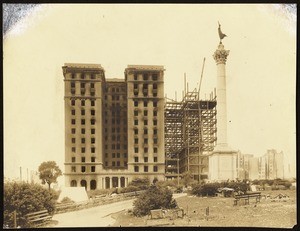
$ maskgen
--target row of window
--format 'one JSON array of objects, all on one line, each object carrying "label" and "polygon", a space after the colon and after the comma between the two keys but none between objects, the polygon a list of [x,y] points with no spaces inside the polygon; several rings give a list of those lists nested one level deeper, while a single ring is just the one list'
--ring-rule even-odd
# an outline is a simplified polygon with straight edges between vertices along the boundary
[{"label": "row of window", "polygon": [[121,88],[115,87],[106,87],[105,90],[107,92],[125,92],[126,90],[126,88],[124,87],[119,87]]},{"label": "row of window", "polygon": [[[119,153],[112,153],[112,158],[121,158],[121,154]],[[127,158],[127,153],[124,153],[123,156],[125,158]],[[105,153],[105,158],[108,158],[108,153]]]},{"label": "row of window", "polygon": [[[148,103],[149,101],[148,100],[144,100],[143,102],[143,106],[146,107],[148,107]],[[134,106],[137,107],[138,107],[139,101],[138,100],[134,100]],[[153,107],[157,107],[158,103],[157,101],[153,101]]]},{"label": "row of window", "polygon": [[[121,120],[118,118],[112,118],[111,121],[112,124],[120,124]],[[125,124],[127,124],[127,119],[124,119],[123,122]],[[105,123],[109,122],[107,121],[109,120],[105,119]]]},{"label": "row of window", "polygon": [[[139,148],[137,147],[134,148],[134,153],[139,153]],[[144,153],[148,153],[149,150],[148,147],[144,147]],[[153,147],[153,153],[157,153],[158,150],[157,147]]]},{"label": "row of window", "polygon": [[[127,100],[127,96],[125,95],[111,95],[111,100],[114,101],[118,101],[124,99],[122,100]],[[108,99],[108,95],[105,95],[104,98],[106,101]]]},{"label": "row of window", "polygon": [[[87,168],[86,166],[81,166],[81,171],[82,173],[86,172]],[[95,166],[90,166],[90,172],[95,172],[96,168]],[[71,166],[71,172],[76,172],[76,166]]]},{"label": "row of window", "polygon": [[[81,100],[81,106],[85,106],[86,103],[85,100]],[[75,99],[72,99],[71,101],[71,105],[74,106],[75,106]],[[91,101],[91,106],[95,106],[95,100],[91,100],[90,103]]]},{"label": "row of window", "polygon": [[[90,118],[91,125],[95,125],[95,120],[93,117],[91,120]],[[76,119],[71,119],[71,124],[74,125],[76,124]],[[86,120],[85,119],[81,119],[81,125],[85,125]]]},{"label": "row of window", "polygon": [[[111,164],[112,167],[120,167],[121,166],[121,162],[119,161],[112,161]],[[107,167],[109,166],[107,161],[106,160],[104,164],[106,168]],[[127,161],[124,161],[123,164],[124,167],[127,167]]]},{"label": "row of window", "polygon": [[[146,97],[150,96],[149,94],[148,96],[148,91],[143,91],[143,96]],[[134,96],[136,96],[136,98],[139,94],[138,90],[135,90],[134,92]],[[157,97],[157,91],[155,92],[153,92],[152,95],[153,97]]]},{"label": "row of window", "polygon": [[[114,150],[120,150],[121,149],[121,145],[118,143],[116,144],[111,144],[111,149]],[[127,145],[125,143],[123,146],[124,149],[127,149]],[[108,149],[108,145],[106,143],[105,147],[106,151]]]},{"label": "row of window", "polygon": [[119,110],[123,108],[124,110],[127,106],[127,103],[126,102],[120,103],[119,102],[115,103],[114,102],[112,103],[108,101],[110,103],[106,103],[104,104],[104,108],[106,108],[110,107],[110,110]]},{"label": "row of window", "polygon": [[88,79],[89,76],[91,80],[92,79],[95,79],[96,78],[96,74],[91,74],[93,73],[88,74],[82,73],[76,73],[78,74],[74,73],[71,73],[71,78],[74,79],[79,75],[80,79]]},{"label": "row of window", "polygon": [[[134,172],[139,172],[139,166],[134,166]],[[148,172],[149,170],[149,166],[143,166],[144,168],[144,172]],[[153,172],[158,172],[158,166],[153,166]]]},{"label": "row of window", "polygon": [[[148,111],[146,110],[144,110],[143,114],[144,116],[148,116]],[[140,111],[136,110],[134,112],[134,116],[138,116],[139,112]],[[157,116],[157,110],[153,110],[153,116]]]},{"label": "row of window", "polygon": [[[90,183],[90,188],[91,190],[95,190],[97,188],[97,184],[96,180],[91,180]],[[87,184],[86,180],[81,180],[80,182],[80,186],[83,187],[87,188]],[[72,180],[70,183],[71,187],[77,187],[77,182],[76,180]]]},{"label": "row of window", "polygon": [[[86,139],[85,138],[81,138],[81,143],[84,144],[86,143]],[[95,144],[95,139],[93,136],[91,139],[91,144]],[[74,143],[76,143],[76,138],[72,137],[74,138],[71,138],[71,142]]]},{"label": "row of window", "polygon": [[[93,116],[95,115],[95,110],[93,109],[90,110],[90,115]],[[85,109],[81,109],[81,115],[85,115],[86,114],[86,110]],[[72,115],[76,115],[76,110],[74,109],[72,109],[71,112]]]},{"label": "row of window", "polygon": [[[85,147],[81,147],[81,153],[85,153],[86,152],[86,148]],[[71,147],[72,152],[75,153],[76,153],[76,147]],[[91,147],[91,153],[95,153],[95,147]]]},{"label": "row of window", "polygon": [[[142,77],[142,81],[143,80],[146,81],[150,80],[157,81],[158,79],[158,74],[154,74],[150,75],[147,73],[143,73],[141,77]],[[141,79],[139,79],[140,76],[136,73],[134,75],[134,80],[137,81],[137,80],[141,80]]]},{"label": "row of window", "polygon": [[[119,133],[120,133],[121,130],[120,127],[112,127],[111,130],[112,133],[116,133],[114,132]],[[126,125],[123,129],[123,132],[127,132],[127,128]],[[107,128],[104,129],[106,134],[108,132],[108,128]],[[107,125],[107,120],[105,120],[105,125]]]},{"label": "row of window", "polygon": [[[154,128],[153,130],[153,134],[156,135],[158,134],[158,132],[157,128]],[[138,135],[138,130],[139,132],[138,128],[135,128],[134,130],[134,134],[137,135]],[[147,135],[148,133],[148,129],[146,128],[144,128],[144,135]]]},{"label": "row of window", "polygon": [[[73,156],[71,159],[72,163],[76,162],[76,157]],[[85,157],[81,157],[81,162],[83,162],[83,164],[86,160],[86,158]],[[91,162],[95,162],[96,158],[97,157],[91,157]]]},{"label": "row of window", "polygon": [[[85,88],[86,87],[86,83],[85,82],[81,82],[80,84],[80,88]],[[76,86],[75,82],[73,81],[70,82],[71,88],[75,88]],[[95,88],[95,84],[94,83],[90,83],[90,88]]]},{"label": "row of window", "polygon": [[[108,111],[109,110],[105,111],[105,115],[108,116],[106,115],[111,114],[113,116],[117,116],[118,117],[122,115],[122,113],[125,118],[127,115],[127,110],[123,110],[123,114],[121,110],[115,110],[117,111],[113,110],[110,110]],[[112,113],[109,113],[110,111]]]},{"label": "row of window", "polygon": [[[134,119],[134,125],[139,125],[138,119]],[[153,125],[156,126],[157,124],[157,120],[155,119],[153,119]],[[148,120],[145,119],[144,121],[144,125],[147,126],[148,124]]]},{"label": "row of window", "polygon": [[[145,83],[141,86],[143,86],[142,89],[145,90],[143,89],[148,90],[148,88],[150,84],[145,84]],[[158,88],[157,84],[154,83],[152,86],[152,89],[155,90]],[[133,87],[134,85],[134,89],[138,89],[139,88],[139,84],[135,83],[134,83]]]},{"label": "row of window", "polygon": [[[85,134],[86,133],[86,129],[85,128],[81,128],[81,134]],[[71,128],[71,133],[74,134],[76,133],[76,128]],[[95,130],[93,127],[90,131],[91,134],[95,134]]]},{"label": "row of window", "polygon": [[[80,93],[81,95],[85,95],[86,92],[84,88],[81,88]],[[72,95],[76,94],[76,92],[75,88],[71,88],[71,93]],[[92,89],[91,88],[90,94],[91,96],[95,96],[95,91]]]},{"label": "row of window", "polygon": [[[134,162],[138,163],[139,161],[139,157],[134,157]],[[148,161],[148,157],[144,157],[144,163],[147,163]],[[157,160],[157,157],[153,157],[153,161],[156,162],[157,162],[158,158]]]},{"label": "row of window", "polygon": [[[139,139],[137,138],[135,138],[134,141],[135,144],[138,144],[139,143]],[[154,144],[157,144],[158,143],[158,139],[156,138],[154,138],[153,141]],[[148,138],[144,138],[144,144],[148,144]]]},{"label": "row of window", "polygon": [[[121,141],[121,136],[120,135],[114,136],[116,135],[112,135],[111,138],[112,141]],[[104,137],[106,142],[108,140],[108,136],[107,136]],[[124,138],[124,141],[127,141],[127,136],[122,137]]]}]

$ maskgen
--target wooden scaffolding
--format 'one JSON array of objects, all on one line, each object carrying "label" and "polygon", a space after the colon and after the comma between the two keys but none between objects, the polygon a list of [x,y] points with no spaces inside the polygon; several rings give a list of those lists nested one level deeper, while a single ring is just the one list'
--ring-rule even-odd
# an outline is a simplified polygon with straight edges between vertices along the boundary
[{"label": "wooden scaffolding", "polygon": [[194,179],[198,181],[208,178],[208,155],[213,149],[216,143],[216,94],[210,93],[210,100],[200,100],[199,93],[196,89],[191,92],[186,92],[181,102],[174,100],[166,99],[165,108],[165,143],[166,165],[166,173],[165,175],[167,179],[173,179],[181,177],[184,173],[188,172],[193,175]]}]

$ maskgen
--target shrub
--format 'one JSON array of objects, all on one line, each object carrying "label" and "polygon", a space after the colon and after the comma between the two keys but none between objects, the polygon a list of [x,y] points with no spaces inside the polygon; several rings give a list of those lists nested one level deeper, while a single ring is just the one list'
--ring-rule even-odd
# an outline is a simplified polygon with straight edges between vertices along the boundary
[{"label": "shrub", "polygon": [[64,197],[61,201],[61,203],[71,203],[75,201],[72,200],[68,197]]},{"label": "shrub", "polygon": [[219,188],[225,188],[223,187],[233,188],[235,192],[236,192],[240,191],[245,192],[248,190],[248,186],[247,183],[243,182],[222,182],[220,183],[215,183],[197,184],[193,185],[192,192],[190,192],[194,195],[201,196],[215,196],[215,195],[218,191]]},{"label": "shrub", "polygon": [[203,196],[215,196],[215,195],[217,192],[218,188],[220,188],[220,183],[211,183],[209,184],[203,184],[201,188],[200,194]]},{"label": "shrub", "polygon": [[100,189],[87,191],[88,196],[89,198],[92,197],[100,195],[105,195],[113,193],[115,190],[114,188],[110,189]]},{"label": "shrub", "polygon": [[129,186],[125,188],[123,188],[121,189],[121,193],[127,193],[137,191],[141,190],[139,189],[141,188],[134,186]]},{"label": "shrub", "polygon": [[143,193],[134,201],[133,206],[134,206],[133,210],[133,214],[136,216],[142,216],[150,214],[150,210],[163,208],[167,209],[170,208],[174,208],[177,206],[176,202],[172,197],[172,192],[166,188],[155,186],[157,185],[151,185],[147,190],[147,191]]},{"label": "shrub", "polygon": [[225,187],[232,188],[233,188],[235,192],[240,191],[244,192],[245,193],[248,189],[248,184],[244,182],[227,182],[229,183],[225,184]]},{"label": "shrub", "polygon": [[176,187],[177,185],[177,180],[167,180],[165,181],[157,181],[156,184],[157,186],[162,187],[168,187],[166,186],[172,187]]},{"label": "shrub", "polygon": [[193,195],[199,196],[203,195],[201,194],[202,188],[202,184],[197,184],[195,185],[194,185],[191,192]]},{"label": "shrub", "polygon": [[5,182],[4,185],[4,191],[3,204],[4,210],[3,212],[4,224],[12,227],[14,222],[13,217],[14,210],[17,214],[17,225],[24,227],[30,227],[25,217],[25,215],[32,212],[36,212],[42,210],[47,209],[49,213],[53,213],[55,206],[55,199],[57,195],[52,191],[50,191],[37,184],[31,184],[23,182]]},{"label": "shrub", "polygon": [[150,181],[148,177],[147,179],[146,177],[144,178],[136,178],[131,181],[128,185],[129,186],[134,186],[139,188],[139,190],[144,190],[148,189],[150,185]]}]

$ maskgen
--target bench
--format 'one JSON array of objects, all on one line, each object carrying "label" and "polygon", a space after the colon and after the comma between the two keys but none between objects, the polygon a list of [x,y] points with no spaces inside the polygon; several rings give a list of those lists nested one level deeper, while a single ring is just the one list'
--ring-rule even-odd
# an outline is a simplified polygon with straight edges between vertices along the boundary
[{"label": "bench", "polygon": [[32,224],[42,223],[43,222],[48,221],[52,219],[52,215],[49,214],[48,210],[41,210],[41,211],[30,213],[25,216],[28,222]]},{"label": "bench", "polygon": [[237,205],[237,202],[240,200],[244,199],[245,203],[245,204],[249,204],[249,199],[252,198],[256,198],[256,203],[259,202],[260,202],[261,194],[261,192],[256,192],[254,193],[248,193],[239,195],[235,195],[234,198],[235,198],[234,201],[234,205]]}]

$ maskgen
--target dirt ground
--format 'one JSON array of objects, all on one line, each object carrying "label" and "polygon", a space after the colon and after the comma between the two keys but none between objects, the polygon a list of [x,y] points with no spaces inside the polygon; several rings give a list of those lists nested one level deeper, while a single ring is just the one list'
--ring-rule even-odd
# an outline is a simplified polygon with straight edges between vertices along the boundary
[{"label": "dirt ground", "polygon": [[[237,206],[233,206],[233,198],[214,197],[212,198],[188,196],[181,197],[176,199],[179,206],[183,208],[186,215],[182,218],[170,219],[171,218],[152,219],[148,216],[137,218],[127,211],[123,211],[112,215],[112,218],[117,219],[113,226],[191,226],[234,227],[265,227],[292,228],[296,223],[296,190],[278,190],[274,191],[263,191],[261,195],[269,195],[271,198],[262,198],[260,202],[256,203],[255,198],[251,198],[248,206],[240,202]],[[286,199],[271,200],[279,194],[283,194],[290,197]],[[209,206],[209,216],[206,215],[206,210]]]}]

